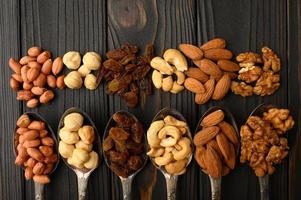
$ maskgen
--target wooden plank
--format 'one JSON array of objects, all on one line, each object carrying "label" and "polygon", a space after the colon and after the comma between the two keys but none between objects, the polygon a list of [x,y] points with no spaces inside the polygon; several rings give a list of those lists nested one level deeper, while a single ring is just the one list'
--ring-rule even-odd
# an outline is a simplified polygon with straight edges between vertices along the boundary
[{"label": "wooden plank", "polygon": [[23,170],[20,168],[15,166],[14,162],[15,158],[13,151],[13,131],[15,127],[15,122],[19,117],[22,106],[16,99],[16,94],[11,89],[9,85],[9,80],[12,72],[8,66],[8,58],[13,57],[18,58],[20,53],[20,38],[19,33],[20,29],[19,6],[19,1],[14,0],[12,1],[0,1],[0,8],[1,17],[0,24],[0,42],[1,46],[0,51],[0,64],[1,68],[0,81],[0,97],[1,101],[0,110],[1,119],[0,126],[1,135],[0,133],[0,155],[1,159],[0,164],[0,195],[2,199],[24,199],[24,191]]}]

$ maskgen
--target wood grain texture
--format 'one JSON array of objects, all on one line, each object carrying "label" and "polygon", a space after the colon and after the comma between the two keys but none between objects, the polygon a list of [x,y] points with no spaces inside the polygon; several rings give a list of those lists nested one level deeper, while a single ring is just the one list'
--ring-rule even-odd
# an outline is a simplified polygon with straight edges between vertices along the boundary
[{"label": "wood grain texture", "polygon": [[[78,90],[55,90],[57,98],[50,104],[33,110],[46,118],[55,131],[60,117],[67,108],[74,106],[80,108],[89,114],[94,121],[101,136],[107,121],[114,112],[121,109],[129,110],[139,118],[146,129],[157,112],[164,107],[172,107],[180,111],[187,120],[193,133],[197,122],[203,113],[212,105],[224,105],[233,113],[239,126],[245,121],[251,111],[260,103],[267,102],[290,108],[297,123],[294,129],[290,131],[289,140],[291,148],[289,158],[282,164],[277,167],[277,171],[271,178],[270,194],[272,200],[301,199],[301,193],[298,187],[301,183],[301,138],[299,125],[300,117],[300,51],[301,45],[300,2],[296,0],[263,1],[259,0],[229,0],[225,1],[211,0],[204,1],[194,0],[110,0],[106,1],[98,0],[56,0],[50,1],[28,0],[0,1],[0,61],[2,70],[0,76],[0,112],[1,116],[0,131],[0,197],[5,200],[33,199],[34,191],[32,182],[24,180],[22,170],[14,165],[14,156],[12,150],[12,131],[19,115],[28,110],[23,103],[17,102],[8,84],[11,72],[6,64],[9,57],[18,57],[26,53],[28,47],[38,45],[51,51],[54,57],[61,55],[70,50],[76,50],[83,54],[87,51],[97,51],[104,57],[107,50],[116,48],[126,42],[138,45],[142,52],[145,44],[154,43],[157,55],[162,55],[166,48],[175,48],[182,42],[200,45],[214,37],[221,37],[227,40],[229,48],[236,54],[242,51],[259,51],[264,44],[276,50],[282,61],[281,86],[275,95],[267,97],[255,97],[243,98],[229,93],[223,101],[213,101],[201,106],[194,104],[194,95],[186,91],[176,95],[154,90],[153,95],[148,98],[144,106],[131,109],[127,108],[124,102],[117,96],[108,96],[105,92],[105,86],[101,85],[96,91]],[[245,165],[238,165],[236,169],[222,180],[222,199],[240,200],[244,199],[248,200],[259,199],[260,194],[258,181],[251,169]],[[133,183],[133,199],[165,199],[166,193],[165,181],[163,175],[153,167],[149,160],[147,165],[136,177]],[[177,199],[210,199],[210,184],[208,178],[193,160],[186,174],[180,177],[178,182]],[[91,175],[88,188],[89,199],[122,199],[122,191],[120,180],[103,164]],[[51,177],[52,183],[46,186],[46,199],[77,199],[77,187],[75,174],[61,162],[55,173]]]}]

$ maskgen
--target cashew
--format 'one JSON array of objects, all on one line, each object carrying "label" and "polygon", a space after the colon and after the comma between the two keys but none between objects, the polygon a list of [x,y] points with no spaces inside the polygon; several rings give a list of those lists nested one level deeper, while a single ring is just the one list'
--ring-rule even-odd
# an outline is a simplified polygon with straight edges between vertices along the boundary
[{"label": "cashew", "polygon": [[154,57],[151,61],[150,63],[151,67],[159,71],[163,74],[172,75],[173,73],[173,69],[165,60],[160,57]]},{"label": "cashew", "polygon": [[166,147],[165,150],[165,152],[172,152],[174,149],[174,147]]},{"label": "cashew", "polygon": [[177,70],[176,69],[174,73],[177,77],[176,83],[179,85],[182,85],[184,83],[185,79],[185,74],[182,72]]},{"label": "cashew", "polygon": [[160,145],[164,147],[168,147],[173,146],[177,143],[177,140],[176,139],[172,137],[167,137],[169,138],[165,138],[161,140]]},{"label": "cashew", "polygon": [[176,174],[182,172],[185,168],[188,161],[187,159],[183,159],[181,160],[177,160],[179,161],[172,162],[166,165],[165,164],[165,169],[168,173],[174,175],[172,174]]},{"label": "cashew", "polygon": [[176,94],[180,92],[184,89],[184,86],[179,85],[176,81],[172,83],[174,84],[173,85],[171,90],[169,91],[172,93]]},{"label": "cashew", "polygon": [[173,81],[172,76],[168,76],[165,78],[163,78],[162,87],[163,91],[167,92],[171,90],[173,86]]},{"label": "cashew", "polygon": [[185,127],[178,127],[180,131],[182,134],[183,135],[185,135],[187,131],[187,128]]},{"label": "cashew", "polygon": [[165,124],[168,125],[180,127],[187,127],[187,123],[183,121],[181,121],[170,115],[169,115],[165,117],[164,120]]},{"label": "cashew", "polygon": [[160,89],[162,86],[163,79],[163,75],[158,71],[157,70],[153,70],[152,77],[152,81],[154,85],[157,89]]},{"label": "cashew", "polygon": [[175,149],[179,151],[183,149],[182,148],[179,144],[177,144],[173,147],[175,147]]},{"label": "cashew", "polygon": [[174,175],[178,175],[176,176],[184,174],[186,172],[186,168],[183,169],[183,170],[179,172],[174,174]]},{"label": "cashew", "polygon": [[173,156],[172,153],[168,152],[166,153],[164,153],[163,156],[154,158],[154,162],[158,165],[160,166],[165,165],[166,165],[172,161],[173,160]]},{"label": "cashew", "polygon": [[171,126],[166,126],[164,127],[160,130],[158,134],[158,138],[161,139],[166,138],[167,135],[171,136],[177,140],[179,139],[181,135],[179,129],[177,127]]},{"label": "cashew", "polygon": [[158,135],[158,132],[162,129],[164,125],[164,121],[162,120],[158,120],[160,121],[156,121],[151,124],[150,127],[147,132],[147,139],[150,146],[151,147],[160,147],[160,138],[159,140],[157,133]]},{"label": "cashew", "polygon": [[153,157],[158,157],[164,154],[165,151],[164,148],[151,148],[147,153],[148,156]]},{"label": "cashew", "polygon": [[182,148],[182,149],[178,151],[179,150],[174,149],[172,153],[173,153],[173,156],[175,160],[181,160],[188,157],[191,153],[192,152],[191,148],[191,144],[190,139],[186,138],[188,137],[183,137],[178,143]]},{"label": "cashew", "polygon": [[163,55],[164,60],[168,62],[170,64],[174,65],[177,69],[177,70],[182,72],[188,69],[187,61],[183,54],[179,51],[175,49],[169,49],[165,51]]}]

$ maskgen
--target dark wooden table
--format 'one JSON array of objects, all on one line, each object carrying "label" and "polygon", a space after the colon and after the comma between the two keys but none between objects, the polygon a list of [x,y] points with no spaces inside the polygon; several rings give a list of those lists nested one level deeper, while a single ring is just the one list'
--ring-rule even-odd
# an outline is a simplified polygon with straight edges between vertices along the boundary
[{"label": "dark wooden table", "polygon": [[[65,109],[74,106],[79,107],[90,114],[101,134],[108,119],[116,110],[127,109],[137,116],[143,123],[146,128],[157,111],[164,107],[177,108],[187,119],[191,129],[195,129],[198,119],[211,105],[224,105],[232,111],[240,126],[255,106],[263,102],[273,103],[290,109],[297,123],[288,136],[291,148],[289,156],[277,169],[276,173],[271,178],[270,194],[272,200],[285,199],[296,200],[301,198],[301,137],[299,128],[300,114],[300,49],[301,45],[300,20],[300,1],[296,0],[189,0],[78,0],[1,0],[0,5],[0,60],[1,64],[0,85],[0,111],[1,115],[0,132],[0,199],[6,200],[23,199],[34,199],[33,181],[25,181],[22,169],[15,166],[12,145],[13,131],[17,117],[28,110],[23,103],[16,101],[16,95],[9,87],[9,79],[11,72],[7,64],[9,57],[19,57],[25,54],[28,47],[37,45],[52,52],[54,56],[62,55],[69,50],[76,50],[81,52],[96,51],[104,56],[106,51],[127,42],[143,47],[150,42],[154,43],[158,55],[165,49],[171,47],[175,48],[180,43],[185,42],[199,45],[214,37],[222,37],[228,41],[228,47],[235,53],[250,50],[259,51],[263,45],[268,45],[276,51],[282,60],[281,87],[274,96],[242,98],[229,93],[223,101],[211,102],[201,106],[194,104],[193,94],[186,92],[176,95],[156,91],[148,98],[144,108],[128,109],[119,97],[106,95],[103,85],[91,92],[84,89],[56,91],[57,98],[49,105],[33,109],[47,119],[55,130],[60,117]],[[222,199],[236,200],[259,199],[259,185],[256,177],[247,165],[238,165],[232,173],[222,179]],[[119,179],[103,164],[92,174],[88,187],[89,199],[122,199],[122,191]],[[178,199],[210,199],[210,185],[207,177],[193,161],[186,174],[179,178],[177,194]],[[134,199],[165,199],[166,192],[164,178],[149,162],[145,168],[136,178],[133,183]],[[61,162],[46,189],[46,199],[77,199],[76,175]]]}]

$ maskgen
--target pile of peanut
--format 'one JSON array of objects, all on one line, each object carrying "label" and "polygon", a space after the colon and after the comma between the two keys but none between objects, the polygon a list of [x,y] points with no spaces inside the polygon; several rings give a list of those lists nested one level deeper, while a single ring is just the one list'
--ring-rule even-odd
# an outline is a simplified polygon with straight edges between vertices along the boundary
[{"label": "pile of peanut", "polygon": [[261,177],[268,173],[270,175],[274,173],[275,169],[273,165],[281,163],[284,158],[288,155],[288,141],[283,135],[294,126],[294,122],[293,118],[289,114],[289,109],[282,109],[272,108],[267,111],[269,112],[264,112],[262,117],[257,116],[253,116],[249,117],[245,125],[242,126],[240,131],[241,141],[241,151],[240,162],[243,163],[248,162],[255,172],[256,176]]},{"label": "pile of peanut", "polygon": [[172,116],[168,115],[162,120],[154,121],[150,126],[147,132],[147,138],[150,148],[147,154],[153,161],[157,165],[164,168],[168,174],[174,175],[178,175],[182,174],[186,172],[186,168],[189,163],[189,159],[192,153],[191,140],[188,135],[188,128],[186,122],[178,120]]},{"label": "pile of peanut", "polygon": [[218,178],[227,175],[230,171],[234,169],[236,162],[236,153],[238,150],[238,138],[235,130],[232,125],[225,121],[224,120],[224,112],[221,110],[217,110],[207,115],[202,121],[201,120],[200,129],[194,137],[194,143],[196,147],[195,158],[197,162],[205,173],[210,175],[211,177]]},{"label": "pile of peanut", "polygon": [[238,80],[241,82],[232,81],[231,85],[231,89],[234,94],[240,95],[244,97],[248,96],[252,96],[254,94],[261,96],[272,95],[280,86],[280,74],[281,64],[280,60],[277,55],[271,49],[267,47],[262,47],[262,56],[256,53],[252,52],[247,52],[239,54],[236,58],[241,68],[239,71]]},{"label": "pile of peanut", "polygon": [[34,46],[28,49],[27,55],[22,57],[18,62],[12,58],[9,59],[9,65],[13,72],[10,81],[10,85],[13,90],[17,91],[17,100],[27,101],[26,105],[30,108],[33,108],[39,105],[39,103],[46,104],[50,102],[54,97],[54,93],[51,89],[57,88],[62,89],[65,87],[64,80],[64,75],[59,75],[63,68],[62,58],[58,57],[52,61],[51,57],[51,53],[48,51],[44,51],[39,47]]},{"label": "pile of peanut", "polygon": [[55,165],[58,160],[58,156],[56,152],[55,144],[54,140],[51,135],[48,131],[46,127],[45,122],[33,119],[31,119],[27,114],[23,114],[17,121],[17,127],[15,137],[15,145],[17,157],[16,156],[15,164],[19,166],[23,166],[25,169],[25,178],[28,180],[33,178],[34,181],[43,184],[49,183],[50,181],[48,174],[50,174],[54,168]]}]

